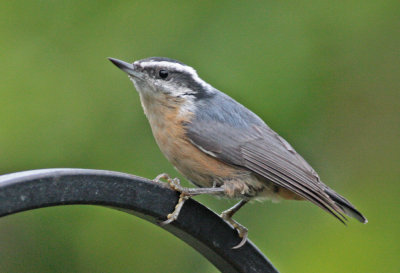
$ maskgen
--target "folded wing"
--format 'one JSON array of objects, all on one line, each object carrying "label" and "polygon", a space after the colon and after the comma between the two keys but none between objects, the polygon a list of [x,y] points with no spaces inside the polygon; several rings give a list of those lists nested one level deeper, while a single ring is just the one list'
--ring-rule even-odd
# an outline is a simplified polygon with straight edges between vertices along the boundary
[{"label": "folded wing", "polygon": [[[194,145],[207,152],[212,156],[226,163],[242,167],[252,171],[270,181],[293,192],[317,205],[344,223],[344,214],[357,218],[361,222],[367,221],[348,201],[321,182],[318,175],[313,169],[293,148],[290,144],[271,129],[260,119],[245,107],[232,100],[231,112],[224,111],[221,105],[214,105],[200,109],[202,115],[196,115],[198,118],[192,122],[186,124],[187,136]],[[205,109],[212,109],[218,113],[213,113]]]}]

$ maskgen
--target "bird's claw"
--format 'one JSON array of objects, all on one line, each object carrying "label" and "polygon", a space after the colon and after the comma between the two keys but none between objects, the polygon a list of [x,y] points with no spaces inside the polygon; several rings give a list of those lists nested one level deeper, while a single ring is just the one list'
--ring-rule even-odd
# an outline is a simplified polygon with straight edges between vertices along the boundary
[{"label": "bird's claw", "polygon": [[230,212],[223,212],[220,217],[234,227],[233,228],[237,231],[239,236],[242,240],[236,245],[231,248],[233,249],[237,249],[241,247],[246,243],[248,236],[248,229],[233,219],[232,219],[230,214],[228,213]]},{"label": "bird's claw", "polygon": [[165,179],[168,183],[169,184],[172,179],[171,178],[167,173],[162,173],[160,174],[152,180],[157,183],[164,183],[160,180]]},{"label": "bird's claw", "polygon": [[170,187],[174,190],[182,193],[186,193],[187,189],[181,186],[180,181],[178,178],[171,178],[168,174],[164,173],[163,173],[159,175],[153,180],[153,181],[157,183],[162,183],[161,180],[164,179],[165,179]]},{"label": "bird's claw", "polygon": [[186,203],[184,202],[190,198],[191,197],[181,193],[180,197],[177,203],[173,212],[167,215],[167,220],[164,221],[159,224],[162,226],[169,224],[174,221],[177,220],[184,203]]},{"label": "bird's claw", "polygon": [[177,219],[177,217],[174,217],[172,213],[171,213],[167,215],[167,220],[163,221],[159,223],[162,226],[164,226],[169,224]]},{"label": "bird's claw", "polygon": [[233,249],[237,249],[241,247],[246,243],[248,235],[248,229],[243,226],[236,227],[234,226],[235,228],[238,232],[239,237],[242,238],[241,242],[232,248]]}]

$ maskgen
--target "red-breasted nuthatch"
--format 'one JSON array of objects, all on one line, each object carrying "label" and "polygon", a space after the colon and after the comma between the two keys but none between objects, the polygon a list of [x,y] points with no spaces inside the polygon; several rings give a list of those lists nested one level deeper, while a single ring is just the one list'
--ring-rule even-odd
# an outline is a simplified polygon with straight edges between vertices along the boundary
[{"label": "red-breasted nuthatch", "polygon": [[244,204],[253,199],[275,199],[309,200],[331,214],[344,223],[346,215],[353,217],[363,223],[367,223],[367,219],[347,200],[324,184],[314,170],[294,149],[290,144],[271,129],[254,113],[201,79],[193,68],[175,60],[159,57],[153,57],[136,61],[132,64],[115,59],[109,58],[114,64],[128,74],[139,94],[144,111],[149,121],[154,136],[162,152],[178,171],[199,188],[183,188],[177,179],[172,179],[166,174],[159,175],[155,181],[165,178],[173,188],[181,193],[181,197],[175,209],[163,224],[167,224],[177,219],[183,204],[189,197],[201,194],[213,194],[241,200],[236,205],[222,213],[221,217],[237,230],[242,240],[235,248],[241,247],[246,241],[248,230],[231,218]]}]

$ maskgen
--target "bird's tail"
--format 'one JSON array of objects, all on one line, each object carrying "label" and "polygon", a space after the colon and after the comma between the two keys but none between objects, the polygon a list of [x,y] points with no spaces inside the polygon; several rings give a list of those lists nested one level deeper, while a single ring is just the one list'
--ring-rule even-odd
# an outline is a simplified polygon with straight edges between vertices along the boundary
[{"label": "bird's tail", "polygon": [[345,214],[356,219],[362,223],[366,223],[369,221],[346,199],[328,187],[326,190],[325,188],[325,193],[334,201],[336,205],[342,209]]}]

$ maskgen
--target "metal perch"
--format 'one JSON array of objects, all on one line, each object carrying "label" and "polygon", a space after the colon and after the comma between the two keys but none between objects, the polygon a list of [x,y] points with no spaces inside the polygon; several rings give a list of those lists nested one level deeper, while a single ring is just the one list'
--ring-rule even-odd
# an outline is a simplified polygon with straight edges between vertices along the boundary
[{"label": "metal perch", "polygon": [[[173,210],[179,197],[179,193],[175,192],[166,185],[133,175],[110,171],[82,169],[43,169],[9,174],[0,176],[0,217],[24,211],[45,207],[62,205],[83,204],[106,206],[135,215],[157,225],[160,221],[165,220],[166,215]],[[170,224],[161,227],[171,233],[191,246],[204,256],[222,272],[265,272],[274,273],[278,271],[253,243],[248,240],[241,249],[230,249],[240,241],[236,231],[213,212],[194,200],[190,199],[184,205],[178,219]]]}]

